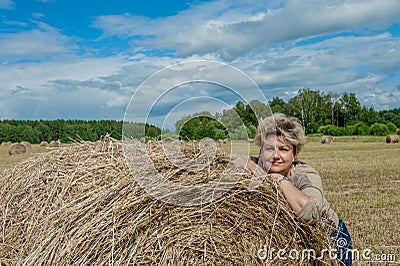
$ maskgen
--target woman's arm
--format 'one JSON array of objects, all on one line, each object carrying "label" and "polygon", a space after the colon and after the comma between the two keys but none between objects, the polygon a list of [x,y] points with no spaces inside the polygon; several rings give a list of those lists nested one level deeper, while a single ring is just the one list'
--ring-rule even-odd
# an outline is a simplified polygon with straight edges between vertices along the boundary
[{"label": "woman's arm", "polygon": [[269,174],[274,180],[278,182],[285,198],[288,203],[291,207],[293,211],[297,213],[306,205],[310,198],[309,196],[308,196],[303,192],[294,186],[292,182],[291,183],[289,179],[282,179],[283,175],[279,174],[271,173],[273,174]]}]

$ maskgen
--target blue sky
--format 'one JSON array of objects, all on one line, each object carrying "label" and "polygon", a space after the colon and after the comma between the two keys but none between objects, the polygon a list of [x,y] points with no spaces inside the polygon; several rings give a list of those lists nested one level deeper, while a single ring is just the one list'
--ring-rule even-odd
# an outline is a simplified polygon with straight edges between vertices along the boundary
[{"label": "blue sky", "polygon": [[[277,96],[287,100],[296,95],[299,89],[307,87],[329,93],[355,92],[362,105],[380,110],[400,107],[400,6],[398,0],[339,0],[203,1],[191,1],[63,0],[0,0],[0,119],[123,119],[130,100],[141,85],[154,73],[174,64],[196,60],[208,60],[229,64],[249,76],[261,89],[268,101]],[[164,95],[164,105],[157,107],[159,123],[171,109],[188,98],[202,96],[222,98],[220,89],[196,90],[188,89],[180,97]],[[214,102],[199,104],[175,114],[177,118],[201,108],[214,112],[233,103],[227,91],[226,102],[217,107]]]}]

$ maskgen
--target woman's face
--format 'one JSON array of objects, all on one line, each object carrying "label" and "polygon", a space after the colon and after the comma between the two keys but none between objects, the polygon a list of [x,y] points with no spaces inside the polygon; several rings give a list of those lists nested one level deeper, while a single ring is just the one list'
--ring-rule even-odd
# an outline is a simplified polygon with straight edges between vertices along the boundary
[{"label": "woman's face", "polygon": [[265,170],[269,170],[269,173],[278,173],[287,176],[294,160],[295,156],[294,152],[293,147],[290,142],[285,139],[285,138],[281,136],[277,137],[273,135],[268,136],[262,144],[261,150],[261,154],[260,159],[262,160]]}]

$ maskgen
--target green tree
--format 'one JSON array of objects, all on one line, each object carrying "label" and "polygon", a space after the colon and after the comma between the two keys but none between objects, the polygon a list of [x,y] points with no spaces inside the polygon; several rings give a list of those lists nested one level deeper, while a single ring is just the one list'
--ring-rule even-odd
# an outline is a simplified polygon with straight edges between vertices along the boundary
[{"label": "green tree", "polygon": [[231,134],[237,129],[244,125],[244,122],[237,112],[233,109],[224,109],[221,116],[220,121],[225,128],[229,134]]},{"label": "green tree", "polygon": [[346,127],[346,135],[368,135],[369,133],[369,128],[365,123],[360,121],[353,125],[349,126]]},{"label": "green tree", "polygon": [[248,127],[252,125],[257,127],[259,120],[271,115],[271,110],[268,105],[267,105],[263,103],[258,100],[253,100],[246,106],[246,110],[248,114],[248,116],[252,118],[253,119],[249,121],[252,122],[246,126]]},{"label": "green tree", "polygon": [[379,121],[386,123],[390,122],[396,125],[397,128],[400,128],[400,108],[394,108],[396,109],[387,110],[383,110],[378,113],[379,119],[380,117]]},{"label": "green tree", "polygon": [[215,139],[220,138],[227,136],[226,130],[224,126],[221,122],[216,120],[214,116],[213,116],[208,112],[202,112],[200,113],[196,113],[192,115],[186,116],[181,119],[177,121],[175,125],[176,131],[182,139],[201,139],[207,137]]},{"label": "green tree", "polygon": [[274,97],[269,103],[269,106],[273,114],[274,113],[286,113],[287,107],[287,106],[286,102],[282,99],[278,97]]},{"label": "green tree", "polygon": [[249,125],[251,126],[247,127],[247,132],[248,138],[254,138],[256,134],[256,128],[257,130],[256,126],[253,125]]},{"label": "green tree", "polygon": [[359,121],[358,120],[360,116],[361,112],[361,105],[356,96],[355,93],[344,93],[341,98],[340,105],[341,103],[341,111],[340,109],[343,119],[343,126],[345,127],[348,125],[354,124]]},{"label": "green tree", "polygon": [[290,99],[288,103],[288,115],[296,117],[301,121],[305,131],[307,135],[308,134],[316,133],[319,126],[324,125],[330,122],[330,114],[331,116],[330,107],[328,101],[328,97],[319,91],[314,91],[306,88],[299,91],[298,95]]},{"label": "green tree", "polygon": [[22,124],[17,127],[18,134],[19,136],[18,141],[27,141],[31,143],[38,143],[39,141],[39,140],[32,127],[33,126],[31,126],[27,124]]},{"label": "green tree", "polygon": [[52,136],[51,131],[48,125],[45,124],[44,121],[41,120],[35,128],[36,134],[38,137],[39,141],[45,141],[49,142],[52,140]]},{"label": "green tree", "polygon": [[359,121],[364,122],[365,124],[370,126],[371,125],[380,121],[379,114],[375,111],[373,107],[370,107],[368,108],[364,106],[361,109],[359,116]]},{"label": "green tree", "polygon": [[331,92],[329,93],[328,94],[329,104],[331,112],[331,124],[334,125],[338,126],[339,122],[338,123],[339,117],[340,104],[341,96],[336,93]]},{"label": "green tree", "polygon": [[148,138],[155,139],[159,139],[161,135],[161,129],[153,125],[150,125],[146,124],[145,127],[145,136]]},{"label": "green tree", "polygon": [[371,124],[369,131],[370,135],[379,136],[384,136],[388,134],[389,134],[389,129],[387,125],[385,124],[380,123],[376,123],[372,125]]},{"label": "green tree", "polygon": [[328,135],[339,136],[345,135],[345,131],[344,128],[333,125],[323,125],[325,126],[320,126],[318,129],[318,133],[320,133],[324,135]]},{"label": "green tree", "polygon": [[386,123],[386,125],[387,126],[389,131],[388,133],[391,134],[395,134],[397,130],[396,125],[394,123],[390,122]]},{"label": "green tree", "polygon": [[16,126],[15,126],[11,124],[7,121],[5,121],[0,124],[0,138],[1,142],[4,142],[9,141],[13,142],[17,141],[17,139],[15,135],[16,130]]},{"label": "green tree", "polygon": [[258,122],[256,117],[254,113],[251,108],[247,105],[240,101],[238,101],[233,109],[239,116],[245,125],[248,126],[252,124],[256,124]]}]

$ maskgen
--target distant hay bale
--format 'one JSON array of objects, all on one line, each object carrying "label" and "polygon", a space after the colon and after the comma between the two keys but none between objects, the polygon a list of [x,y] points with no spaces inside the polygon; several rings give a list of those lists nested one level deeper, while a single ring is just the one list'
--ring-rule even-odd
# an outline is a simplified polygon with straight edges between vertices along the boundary
[{"label": "distant hay bale", "polygon": [[228,150],[227,152],[224,148],[220,147],[216,149],[216,155],[220,157],[224,157],[229,156]]},{"label": "distant hay bale", "polygon": [[[0,173],[0,219],[1,228],[0,259],[6,265],[204,265],[265,265],[266,261],[259,258],[259,251],[266,245],[270,250],[275,249],[297,250],[314,249],[317,253],[330,247],[327,229],[319,222],[313,226],[302,223],[295,216],[276,183],[267,180],[253,192],[248,189],[250,174],[235,168],[238,179],[231,190],[218,199],[199,206],[177,206],[166,203],[148,195],[137,183],[139,177],[151,177],[147,170],[149,166],[142,164],[140,159],[147,150],[157,170],[171,181],[191,185],[214,180],[227,169],[229,162],[214,156],[208,167],[197,171],[186,169],[181,169],[167,159],[160,142],[141,143],[137,142],[132,143],[133,164],[138,158],[135,168],[138,175],[128,169],[123,150],[123,143],[109,138],[93,143],[88,142],[36,155]],[[200,148],[190,143],[180,142],[180,151],[194,162],[201,162],[210,157],[199,153]],[[301,265],[332,265],[327,256],[320,260],[302,261]],[[269,260],[274,265],[287,265],[287,261]],[[298,265],[301,261],[295,261],[292,265]]]},{"label": "distant hay bale", "polygon": [[12,144],[11,142],[2,142],[1,145],[1,147],[6,148],[10,147]]},{"label": "distant hay bale", "polygon": [[26,148],[23,144],[19,143],[15,143],[11,145],[8,152],[10,156],[11,155],[18,155],[26,153]]},{"label": "distant hay bale", "polygon": [[42,141],[40,144],[41,147],[45,147],[49,146],[49,143],[46,141]]},{"label": "distant hay bale", "polygon": [[321,144],[330,144],[334,143],[334,137],[332,136],[322,136],[321,140]]},{"label": "distant hay bale", "polygon": [[31,149],[32,149],[32,146],[30,142],[26,141],[22,141],[21,144],[25,146],[26,150]]},{"label": "distant hay bale", "polygon": [[58,139],[58,141],[54,141],[54,140],[50,142],[48,146],[49,147],[61,147],[61,143]]},{"label": "distant hay bale", "polygon": [[390,135],[387,135],[386,139],[386,143],[399,143],[400,140],[398,135],[394,134]]}]

